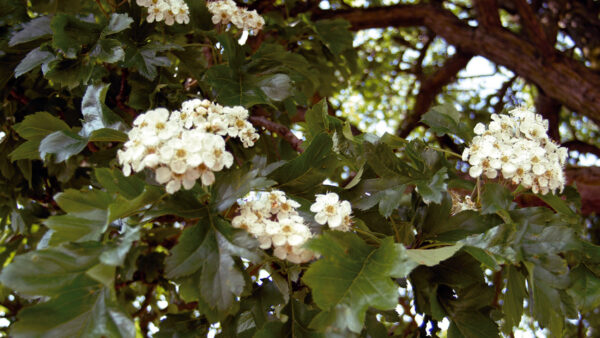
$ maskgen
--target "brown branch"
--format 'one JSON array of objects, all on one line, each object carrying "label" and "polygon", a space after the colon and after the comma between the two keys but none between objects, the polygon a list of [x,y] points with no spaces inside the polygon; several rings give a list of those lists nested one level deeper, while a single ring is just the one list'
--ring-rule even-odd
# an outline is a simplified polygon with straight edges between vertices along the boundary
[{"label": "brown branch", "polygon": [[539,90],[538,94],[536,98],[535,106],[537,113],[541,115],[549,121],[549,129],[548,133],[551,139],[556,142],[560,142],[559,124],[560,116],[560,112],[562,108],[562,105],[559,101],[547,96],[543,91]]},{"label": "brown branch", "polygon": [[498,4],[496,0],[475,0],[474,3],[477,13],[479,22],[481,26],[487,29],[493,29],[501,27],[501,23],[498,11]]},{"label": "brown branch", "polygon": [[562,143],[562,147],[566,147],[570,150],[574,150],[579,152],[580,153],[590,153],[600,157],[600,148],[597,147],[591,144],[578,140],[573,140]]},{"label": "brown branch", "polygon": [[277,133],[280,137],[286,141],[291,145],[293,149],[301,153],[304,151],[301,147],[302,141],[293,134],[290,129],[283,125],[276,122],[270,120],[263,116],[250,116],[249,121],[255,125],[263,127],[269,131]]},{"label": "brown branch", "polygon": [[423,80],[420,87],[412,113],[405,118],[398,132],[399,137],[405,137],[417,126],[422,115],[426,113],[434,102],[436,96],[441,92],[442,88],[453,81],[460,70],[464,68],[472,58],[471,54],[465,53],[460,50],[450,58],[435,72]]},{"label": "brown branch", "polygon": [[583,215],[589,215],[594,212],[599,214],[600,210],[600,167],[571,167],[564,170],[567,180],[567,184],[576,185],[578,191],[581,197],[582,205],[582,209],[581,211]]},{"label": "brown branch", "polygon": [[20,103],[24,105],[26,105],[30,102],[29,101],[26,97],[21,94],[20,94],[13,89],[9,91],[9,93],[11,97],[15,99]]},{"label": "brown branch", "polygon": [[534,44],[545,58],[549,58],[553,57],[555,50],[548,39],[545,31],[532,9],[526,0],[514,0],[522,23],[528,33],[529,37]]},{"label": "brown branch", "polygon": [[557,51],[553,59],[545,61],[539,58],[539,50],[533,43],[505,29],[485,30],[471,27],[447,10],[431,4],[418,4],[416,5],[401,5],[343,10],[329,10],[316,12],[312,18],[343,18],[350,22],[353,29],[357,30],[371,28],[425,26],[451,44],[467,53],[483,56],[497,64],[505,66],[520,76],[537,85],[549,96],[558,100],[573,111],[586,115],[597,122],[600,121],[600,75],[591,71],[582,64]]},{"label": "brown branch", "polygon": [[125,92],[126,87],[128,72],[124,67],[121,71],[121,80],[119,92],[115,98],[117,107],[123,111],[126,112],[134,118],[137,116],[137,112],[132,108],[128,106],[125,102],[127,100]]}]

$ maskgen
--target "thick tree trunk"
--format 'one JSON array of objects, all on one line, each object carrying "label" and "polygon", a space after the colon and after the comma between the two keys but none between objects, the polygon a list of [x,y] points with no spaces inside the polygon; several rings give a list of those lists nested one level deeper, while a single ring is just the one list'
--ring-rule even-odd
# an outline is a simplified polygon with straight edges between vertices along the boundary
[{"label": "thick tree trunk", "polygon": [[541,52],[534,43],[524,39],[501,27],[471,27],[447,10],[431,4],[420,4],[418,5],[401,5],[360,9],[319,11],[314,14],[315,18],[343,18],[350,22],[354,30],[372,28],[426,26],[437,35],[442,37],[450,44],[468,53],[485,57],[495,63],[505,66],[524,78],[540,87],[546,95],[557,100],[572,110],[589,117],[600,123],[600,76],[580,63],[555,50],[549,56],[547,51]]}]

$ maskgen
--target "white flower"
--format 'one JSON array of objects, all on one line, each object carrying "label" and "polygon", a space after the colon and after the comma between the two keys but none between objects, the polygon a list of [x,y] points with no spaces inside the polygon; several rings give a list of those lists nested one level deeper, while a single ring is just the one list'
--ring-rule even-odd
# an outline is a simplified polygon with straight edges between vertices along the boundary
[{"label": "white flower", "polygon": [[[193,99],[183,102],[180,110],[170,112],[164,108],[156,108],[138,116],[133,123],[134,127],[130,130],[123,149],[117,151],[118,162],[123,168],[123,173],[127,176],[134,172],[138,172],[147,168],[155,171],[156,181],[160,184],[165,184],[167,192],[173,193],[182,188],[191,189],[198,179],[204,185],[212,185],[215,180],[214,172],[233,166],[233,155],[227,150],[224,137],[228,132],[229,124],[244,126],[241,131],[235,130],[241,141],[247,146],[258,138],[252,125],[247,121],[248,111],[242,107],[224,107],[206,100]],[[245,133],[250,133],[250,140],[245,140]],[[152,3],[158,5],[162,0],[158,0]]]},{"label": "white flower", "polygon": [[172,25],[176,22],[181,24],[184,23],[189,23],[189,6],[182,0],[136,0],[136,3],[141,7],[148,8],[147,22],[151,23],[155,21],[159,22],[164,20],[166,25]]},{"label": "white flower", "polygon": [[304,220],[295,209],[301,205],[288,197],[281,191],[275,190],[267,193],[254,194],[255,199],[247,201],[240,205],[240,214],[232,219],[232,227],[244,229],[259,240],[260,247],[265,250],[273,247],[273,254],[280,259],[286,259],[297,264],[309,261],[314,258],[314,253],[301,247],[312,237],[310,229],[304,224]]},{"label": "white flower", "polygon": [[329,193],[327,194],[320,194],[316,195],[316,202],[310,206],[310,211],[316,213],[315,217],[315,221],[320,224],[328,223],[328,224],[332,229],[342,226],[345,218],[351,214],[351,204],[347,201],[339,201],[339,196],[335,193]]},{"label": "white flower", "polygon": [[486,131],[485,125],[478,123],[474,129],[476,135],[472,140],[470,146],[463,151],[462,160],[470,164],[469,175],[475,178],[484,175],[488,178],[494,179],[500,171],[504,179],[509,179],[515,184],[520,184],[536,193],[545,193],[563,189],[565,181],[562,169],[567,157],[567,150],[551,141],[546,133],[548,129],[548,122],[539,115],[521,107],[509,112],[509,115],[501,114],[492,115],[492,119]]},{"label": "white flower", "polygon": [[211,19],[214,24],[219,24],[226,25],[231,23],[239,29],[245,31],[249,31],[256,33],[261,30],[265,23],[264,20],[255,10],[251,11],[238,7],[233,0],[222,0],[218,1],[208,2],[207,7],[210,13],[213,15]]}]

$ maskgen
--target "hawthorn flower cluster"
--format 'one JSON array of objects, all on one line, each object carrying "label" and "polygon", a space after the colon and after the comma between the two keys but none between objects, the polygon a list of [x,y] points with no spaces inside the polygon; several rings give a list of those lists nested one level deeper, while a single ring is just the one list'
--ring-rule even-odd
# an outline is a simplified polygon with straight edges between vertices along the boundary
[{"label": "hawthorn flower cluster", "polygon": [[243,31],[251,31],[255,33],[261,30],[265,23],[264,19],[254,10],[250,11],[244,8],[239,8],[233,0],[222,0],[218,1],[209,2],[207,6],[210,13],[213,14],[212,21],[215,25],[220,23],[224,25],[231,23]]},{"label": "hawthorn flower cluster", "polygon": [[183,102],[181,110],[170,112],[164,108],[156,108],[138,116],[133,123],[134,127],[128,133],[128,140],[124,145],[124,149],[118,151],[117,157],[125,175],[129,176],[132,171],[139,172],[147,168],[154,171],[156,181],[161,184],[166,184],[166,191],[172,195],[183,187],[190,190],[199,178],[204,186],[213,184],[215,180],[214,173],[230,167],[233,163],[233,155],[225,149],[225,137],[238,137],[243,143],[244,147],[251,147],[259,137],[251,123],[247,121],[248,111],[242,107],[224,107],[206,100],[194,99]]},{"label": "hawthorn flower cluster", "polygon": [[544,194],[558,190],[563,191],[565,180],[563,169],[567,156],[567,149],[559,146],[550,140],[547,134],[548,122],[539,115],[525,108],[519,108],[509,111],[509,115],[503,114],[492,115],[492,120],[487,127],[479,122],[474,129],[475,135],[469,147],[465,149],[462,155],[462,159],[470,164],[469,175],[474,178],[484,175],[491,179],[496,178],[500,172],[503,178],[511,181],[515,184],[520,184],[536,193]]},{"label": "hawthorn flower cluster", "polygon": [[351,213],[351,204],[347,201],[340,201],[339,196],[335,193],[328,193],[326,194],[320,194],[316,195],[316,202],[310,206],[310,211],[316,213],[315,217],[315,221],[323,226],[326,222],[331,229],[342,231],[349,231],[352,224],[350,215]]},{"label": "hawthorn flower cluster", "polygon": [[189,6],[182,0],[136,0],[137,5],[148,9],[148,15],[146,19],[148,23],[164,21],[166,25],[172,25],[176,22],[180,24],[188,24],[190,20],[189,15]]},{"label": "hawthorn flower cluster", "polygon": [[233,218],[232,227],[243,229],[247,231],[259,240],[260,248],[265,249],[274,248],[273,254],[277,257],[298,264],[312,260],[314,256],[313,252],[302,247],[312,236],[310,229],[304,224],[304,220],[298,213],[296,209],[301,205],[297,202],[288,198],[283,191],[274,190],[270,192],[261,194],[258,199],[247,201],[240,206],[241,214]]}]

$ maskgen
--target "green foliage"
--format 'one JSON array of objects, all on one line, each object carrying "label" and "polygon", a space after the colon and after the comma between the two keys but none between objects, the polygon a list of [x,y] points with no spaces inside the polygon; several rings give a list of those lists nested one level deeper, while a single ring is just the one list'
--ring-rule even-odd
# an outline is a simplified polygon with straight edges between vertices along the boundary
[{"label": "green foliage", "polygon": [[[0,116],[0,130],[7,135],[0,143],[0,306],[10,325],[0,331],[9,336],[129,337],[150,336],[150,327],[157,327],[156,337],[193,337],[214,331],[224,337],[345,337],[416,336],[445,318],[450,321],[447,337],[492,337],[513,332],[525,315],[558,337],[570,327],[564,319],[591,316],[600,304],[600,247],[589,241],[581,214],[581,201],[574,187],[568,187],[559,195],[536,195],[498,180],[466,181],[462,162],[453,150],[439,148],[425,137],[408,140],[389,134],[381,136],[357,132],[352,120],[336,116],[335,95],[352,83],[376,95],[398,91],[389,74],[406,69],[406,48],[391,52],[393,31],[380,35],[386,53],[368,59],[363,46],[353,47],[355,40],[349,23],[340,19],[313,20],[302,2],[282,1],[265,15],[266,28],[243,45],[238,42],[241,32],[232,26],[213,25],[204,1],[190,1],[190,24],[146,23],[146,12],[133,1],[32,1],[0,0]],[[168,194],[150,169],[125,177],[116,155],[128,138],[127,133],[138,115],[157,106],[174,110],[189,98],[206,98],[226,106],[241,105],[247,108],[260,137],[254,147],[246,148],[234,138],[227,138],[227,149],[234,155],[234,165],[217,173],[214,184]],[[279,189],[301,205],[297,210],[313,234],[305,248],[321,255],[303,265],[280,259],[245,231],[232,227],[232,219],[239,214],[239,203],[252,192]],[[421,117],[428,134],[469,142],[472,121],[455,109],[453,102],[433,108]],[[315,221],[310,208],[317,194],[334,192],[353,205],[352,228],[347,232],[331,230]],[[455,198],[471,195],[476,210],[456,210]],[[540,199],[539,207],[521,207],[520,197]],[[420,31],[407,32],[407,44],[419,42]],[[383,116],[401,116],[405,106],[397,110],[386,107]],[[424,317],[422,328],[417,327],[415,313]],[[403,317],[394,310],[403,307]]]}]

